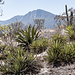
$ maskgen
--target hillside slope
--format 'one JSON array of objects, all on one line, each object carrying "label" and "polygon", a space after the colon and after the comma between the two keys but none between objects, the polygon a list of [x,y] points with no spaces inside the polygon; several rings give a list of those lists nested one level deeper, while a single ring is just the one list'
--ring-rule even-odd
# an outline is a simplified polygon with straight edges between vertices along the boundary
[{"label": "hillside slope", "polygon": [[25,25],[30,24],[34,24],[34,23],[33,19],[40,18],[45,18],[45,24],[44,24],[47,29],[51,28],[49,27],[53,28],[53,24],[55,24],[55,23],[54,19],[55,15],[51,13],[44,10],[38,9],[36,10],[32,10],[34,11],[29,12],[26,14],[21,16],[19,15],[11,18],[11,19],[3,21],[0,21],[0,24],[3,25],[4,25],[16,22],[16,21],[20,21],[24,23]]}]

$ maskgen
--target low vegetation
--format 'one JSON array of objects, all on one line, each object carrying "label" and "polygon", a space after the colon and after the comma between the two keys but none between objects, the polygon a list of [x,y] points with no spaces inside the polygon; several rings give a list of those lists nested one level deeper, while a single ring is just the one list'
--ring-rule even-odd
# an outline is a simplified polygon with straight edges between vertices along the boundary
[{"label": "low vegetation", "polygon": [[70,44],[65,43],[64,38],[63,36],[63,40],[57,35],[55,35],[50,45],[50,47],[47,52],[48,56],[47,54],[47,60],[49,63],[53,63],[54,65],[58,63],[59,64],[60,63],[62,65],[61,63],[63,62],[65,64],[71,63],[75,61],[75,43],[70,43],[72,44],[68,43]]},{"label": "low vegetation", "polygon": [[54,41],[60,41],[62,43],[66,43],[67,41],[66,37],[67,39],[67,36],[64,36],[59,34],[55,34],[53,38]]},{"label": "low vegetation", "polygon": [[47,39],[41,38],[43,39],[37,40],[32,42],[31,46],[32,52],[37,54],[40,53],[44,52],[47,48],[49,43],[49,40]]},{"label": "low vegetation", "polygon": [[70,41],[75,40],[75,25],[69,25],[66,29],[69,37],[70,39]]},{"label": "low vegetation", "polygon": [[32,42],[38,38],[39,36],[39,32],[41,31],[37,31],[37,28],[35,28],[35,24],[32,28],[31,25],[29,25],[29,27],[24,30],[21,30],[17,32],[17,37],[16,41],[20,43],[19,46],[23,47],[23,49],[26,49],[24,48],[29,49],[29,45],[33,43]]},{"label": "low vegetation", "polygon": [[[16,48],[15,47],[12,51],[12,47],[11,50],[7,50],[8,49],[10,48],[7,48],[6,51],[7,56],[5,60],[4,61],[4,65],[1,65],[0,70],[1,72],[2,70],[3,74],[10,74],[8,75],[13,74],[18,75],[22,74],[26,74],[31,72],[31,73],[35,72],[36,73],[37,68],[36,64],[37,64],[35,61],[35,59],[33,55],[34,54],[27,53],[29,52],[24,52],[24,50],[20,47]],[[36,66],[36,67],[35,68],[35,66]],[[38,72],[38,71],[37,70],[37,72]]]},{"label": "low vegetation", "polygon": [[[45,51],[47,52],[46,61],[47,59],[48,63],[55,65],[60,63],[62,66],[62,61],[65,65],[66,64],[70,63],[75,62],[75,41],[74,43],[75,37],[75,29],[74,25],[67,26],[66,30],[68,35],[66,36],[61,35],[59,34],[55,34],[53,38],[51,39],[44,39],[46,38],[38,39],[38,38],[40,34],[39,35],[40,30],[37,30],[37,29],[34,24],[34,26],[29,25],[28,28],[22,29],[17,30],[17,31],[12,34],[11,31],[13,32],[14,28],[13,30],[12,27],[8,25],[9,26],[5,26],[1,27],[3,26],[0,27],[1,29],[2,37],[1,37],[2,39],[6,38],[5,42],[9,42],[8,39],[9,36],[10,38],[10,44],[6,43],[6,44],[0,46],[0,59],[3,60],[4,64],[0,64],[0,71],[4,73],[2,74],[9,74],[7,75],[13,74],[17,75],[28,74],[34,74],[38,73],[40,69],[39,69],[41,65],[37,65],[39,64],[36,61],[36,57],[33,56],[40,53],[41,53]],[[18,45],[14,46],[12,45],[11,40],[14,40],[13,36],[15,36],[15,42],[18,42]],[[67,37],[71,38],[70,39],[70,41],[67,40]],[[3,37],[5,38],[2,38]]]},{"label": "low vegetation", "polygon": [[[62,66],[62,62],[65,64],[71,63],[75,61],[75,44],[74,39],[75,41],[75,34],[74,36],[75,32],[75,26],[73,25],[69,25],[68,27],[67,25],[66,32],[68,35],[69,36],[63,36],[59,34],[55,34],[55,36],[54,36],[52,41],[50,45],[50,47],[47,52],[48,56],[47,54],[47,60],[49,63],[53,63],[55,66],[58,62],[59,65],[59,62]],[[67,37],[69,37],[70,40],[69,41]],[[73,41],[71,44],[70,41]],[[67,43],[68,43],[68,44],[67,45]]]},{"label": "low vegetation", "polygon": [[50,64],[52,62],[54,64],[59,63],[62,59],[61,58],[63,46],[62,42],[61,44],[60,41],[56,40],[58,41],[53,41],[51,45],[50,46],[50,47],[47,52],[48,56],[47,55],[47,60]]}]

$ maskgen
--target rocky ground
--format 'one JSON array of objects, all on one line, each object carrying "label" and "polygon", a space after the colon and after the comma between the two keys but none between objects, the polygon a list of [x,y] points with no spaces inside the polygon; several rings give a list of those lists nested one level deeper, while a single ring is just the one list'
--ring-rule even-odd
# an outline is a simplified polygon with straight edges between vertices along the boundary
[{"label": "rocky ground", "polygon": [[[72,64],[68,64],[64,66],[54,67],[52,66],[54,65],[49,65],[47,61],[45,59],[46,54],[47,55],[46,51],[42,53],[37,55],[37,58],[41,61],[43,68],[41,68],[40,73],[36,75],[75,75],[75,62]],[[45,38],[52,38],[55,33],[58,33],[54,30],[45,30],[43,31],[42,32],[42,36],[41,34],[40,38],[44,37]],[[66,35],[65,30],[63,29],[60,31],[59,31],[62,35]]]},{"label": "rocky ground", "polygon": [[41,30],[39,38],[47,38],[51,39],[56,32],[56,30],[52,29],[48,29],[50,30]]},{"label": "rocky ground", "polygon": [[41,62],[43,67],[41,68],[40,73],[36,74],[39,75],[75,75],[75,63],[71,64],[68,64],[64,66],[54,67],[52,66],[54,65],[49,65],[47,61],[45,59],[46,54],[47,55],[46,51],[42,53],[37,55],[37,59],[38,57]]}]

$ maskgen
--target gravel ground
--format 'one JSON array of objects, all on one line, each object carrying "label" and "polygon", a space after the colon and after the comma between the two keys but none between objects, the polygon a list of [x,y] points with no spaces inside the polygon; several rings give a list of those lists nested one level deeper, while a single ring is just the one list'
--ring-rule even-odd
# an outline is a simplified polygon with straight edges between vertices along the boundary
[{"label": "gravel ground", "polygon": [[43,67],[42,69],[41,67],[40,73],[36,75],[75,75],[75,61],[74,63],[69,65],[70,64],[64,65],[66,66],[53,67],[53,65],[49,65],[47,61],[45,61],[45,56],[47,55],[46,51],[42,53],[37,55],[37,59],[38,57],[41,62]]}]

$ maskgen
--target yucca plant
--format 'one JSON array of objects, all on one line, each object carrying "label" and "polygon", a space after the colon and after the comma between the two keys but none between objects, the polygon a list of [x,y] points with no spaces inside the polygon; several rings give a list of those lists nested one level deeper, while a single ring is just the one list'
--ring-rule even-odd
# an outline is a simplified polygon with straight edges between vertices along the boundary
[{"label": "yucca plant", "polygon": [[4,65],[0,65],[0,71],[4,73],[2,74],[6,74],[11,75],[9,74],[13,75],[11,74],[19,75],[26,74],[30,72],[35,71],[36,67],[35,69],[35,63],[34,59],[35,59],[33,56],[33,54],[29,54],[28,52],[24,52],[24,51],[21,47],[17,47],[19,48],[15,48],[13,51],[9,51],[7,50],[6,52],[8,56],[7,56],[5,61],[4,62],[5,64]]},{"label": "yucca plant", "polygon": [[73,25],[69,25],[66,29],[69,37],[71,41],[72,40],[75,40],[75,26]]},{"label": "yucca plant", "polygon": [[6,57],[4,53],[4,51],[7,46],[8,45],[2,45],[1,43],[0,48],[0,60],[4,60]]},{"label": "yucca plant", "polygon": [[66,45],[68,44],[64,45],[64,49],[61,51],[63,51],[62,56],[62,58],[61,58],[63,62],[67,63],[72,62],[73,62],[73,61],[75,57],[75,43],[71,43],[73,44],[70,44]]},{"label": "yucca plant", "polygon": [[47,58],[48,62],[52,62],[54,65],[59,62],[60,62],[60,65],[63,61],[65,66],[65,62],[67,64],[72,62],[75,61],[75,43],[68,44],[64,44],[57,40],[55,41],[53,41],[52,45],[51,43],[49,50],[48,48],[47,55],[48,53]]},{"label": "yucca plant", "polygon": [[31,48],[32,52],[37,53],[41,53],[46,50],[49,44],[49,39],[41,38],[43,39],[33,41],[31,45]]},{"label": "yucca plant", "polygon": [[20,43],[20,46],[24,47],[29,45],[30,44],[39,37],[39,32],[41,31],[37,31],[37,28],[35,28],[35,24],[32,28],[31,25],[29,25],[29,27],[27,29],[19,31],[18,32],[17,34],[18,36],[16,40],[16,41]]},{"label": "yucca plant", "polygon": [[58,41],[57,40],[61,42],[62,43],[66,43],[67,39],[66,38],[68,37],[57,34],[55,34],[53,38],[54,41]]},{"label": "yucca plant", "polygon": [[56,40],[58,41],[53,41],[51,45],[50,46],[50,47],[47,52],[48,56],[47,54],[47,58],[48,62],[52,62],[53,64],[57,64],[56,63],[61,61],[61,57],[63,46],[63,45],[60,41]]}]

